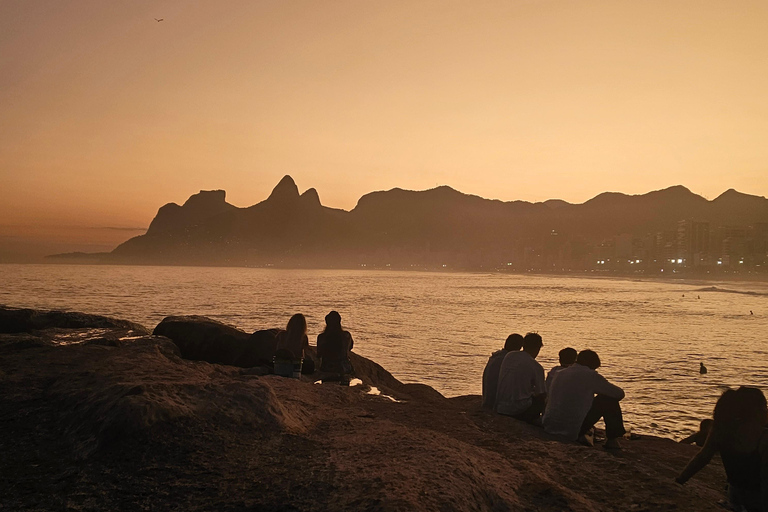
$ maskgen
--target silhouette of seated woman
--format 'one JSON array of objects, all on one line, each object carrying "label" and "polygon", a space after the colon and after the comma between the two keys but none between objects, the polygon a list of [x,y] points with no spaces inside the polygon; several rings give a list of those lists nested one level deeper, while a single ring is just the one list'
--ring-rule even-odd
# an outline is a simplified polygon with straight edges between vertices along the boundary
[{"label": "silhouette of seated woman", "polygon": [[715,453],[719,453],[727,476],[728,484],[728,497],[732,510],[755,512],[768,510],[768,408],[764,394],[760,389],[742,386],[736,390],[727,389],[718,400],[714,410],[714,424],[702,448],[675,480],[682,485],[710,462]]},{"label": "silhouette of seated woman", "polygon": [[304,315],[300,314],[295,314],[289,319],[286,330],[280,331],[277,335],[277,344],[274,359],[274,373],[286,377],[300,378],[304,354],[304,349],[308,347],[307,324]]},{"label": "silhouette of seated woman", "polygon": [[324,331],[317,337],[317,353],[321,361],[320,370],[325,381],[339,381],[341,385],[349,385],[350,377],[354,372],[349,357],[349,352],[353,347],[352,335],[341,327],[341,315],[337,311],[332,311],[325,316],[326,326]]}]

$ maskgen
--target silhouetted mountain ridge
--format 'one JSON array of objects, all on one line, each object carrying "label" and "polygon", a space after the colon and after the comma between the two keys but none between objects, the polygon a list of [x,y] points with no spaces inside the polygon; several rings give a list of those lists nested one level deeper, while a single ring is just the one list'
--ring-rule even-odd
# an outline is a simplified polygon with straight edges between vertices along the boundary
[{"label": "silhouetted mountain ridge", "polygon": [[[609,237],[620,235],[643,236],[657,232],[676,230],[680,220],[694,220],[718,225],[768,223],[768,198],[739,193],[731,188],[711,202],[680,185],[639,195],[605,192],[580,205],[554,199],[539,203],[494,200],[463,193],[446,185],[419,192],[397,188],[365,194],[351,211],[329,208],[322,205],[317,191],[312,187],[301,194],[293,179],[286,174],[266,199],[245,209],[227,203],[224,190],[203,191],[190,197],[181,207],[173,202],[161,207],[146,234],[135,237],[116,248],[111,256],[114,260],[128,262],[224,264],[268,264],[322,266],[349,266],[363,263],[407,265],[411,262],[430,264],[444,260],[460,266],[471,266],[476,262],[504,261],[516,254],[539,253],[543,251],[590,251]],[[566,241],[574,246],[566,249],[559,248]]]}]

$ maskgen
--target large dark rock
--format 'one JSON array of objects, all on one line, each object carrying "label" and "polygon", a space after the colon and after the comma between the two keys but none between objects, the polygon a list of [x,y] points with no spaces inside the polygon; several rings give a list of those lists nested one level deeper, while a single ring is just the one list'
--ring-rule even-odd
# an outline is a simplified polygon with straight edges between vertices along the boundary
[{"label": "large dark rock", "polygon": [[30,309],[23,309],[0,306],[0,333],[28,333],[33,331],[56,328],[77,329],[95,328],[104,329],[120,329],[132,331],[141,334],[150,334],[146,328],[138,324],[128,321],[98,315],[94,315],[76,312],[54,311],[46,311]]},{"label": "large dark rock", "polygon": [[174,316],[165,318],[155,329],[153,334],[170,338],[179,348],[184,359],[205,361],[216,364],[222,364],[247,368],[262,365],[270,365],[277,343],[276,336],[278,329],[263,330],[250,334],[220,322],[201,316]]}]

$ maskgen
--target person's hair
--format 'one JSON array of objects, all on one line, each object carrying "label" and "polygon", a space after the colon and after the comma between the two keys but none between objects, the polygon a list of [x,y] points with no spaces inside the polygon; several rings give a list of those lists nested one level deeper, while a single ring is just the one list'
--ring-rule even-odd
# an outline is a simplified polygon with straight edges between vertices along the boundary
[{"label": "person's hair", "polygon": [[329,312],[325,317],[326,326],[323,332],[328,333],[338,333],[342,331],[341,320],[341,316],[337,311],[333,310],[334,311]]},{"label": "person's hair", "polygon": [[525,335],[523,342],[523,350],[527,351],[530,349],[535,350],[539,350],[543,345],[542,337],[537,333],[530,332]]},{"label": "person's hair", "polygon": [[577,352],[574,348],[568,347],[563,349],[559,353],[559,361],[562,366],[571,365],[576,362],[577,356]]},{"label": "person's hair", "polygon": [[504,346],[504,350],[511,351],[518,351],[522,348],[524,339],[522,335],[515,333],[508,335]]},{"label": "person's hair", "polygon": [[307,331],[307,325],[306,320],[303,314],[298,313],[293,315],[289,320],[286,329],[286,336],[288,340],[292,340],[299,339],[305,335]]},{"label": "person's hair", "polygon": [[576,363],[590,368],[595,370],[601,366],[601,362],[599,357],[597,353],[590,349],[585,349],[578,353],[576,360]]},{"label": "person's hair", "polygon": [[704,419],[700,422],[699,431],[704,432],[708,433],[711,429],[714,423],[714,419],[706,418],[708,419]]},{"label": "person's hair", "polygon": [[737,389],[727,389],[718,400],[715,406],[713,415],[714,425],[721,433],[725,434],[725,442],[730,443],[734,442],[734,435],[738,427],[744,424],[755,423],[762,425],[768,421],[768,409],[765,396],[761,390],[753,387],[742,386]]}]

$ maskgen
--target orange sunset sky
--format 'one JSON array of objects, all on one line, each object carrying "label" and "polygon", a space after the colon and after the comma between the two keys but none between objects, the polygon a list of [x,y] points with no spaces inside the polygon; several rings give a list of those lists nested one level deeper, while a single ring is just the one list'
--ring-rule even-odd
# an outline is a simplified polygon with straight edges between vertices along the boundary
[{"label": "orange sunset sky", "polygon": [[301,191],[314,186],[326,206],[351,209],[363,193],[390,188],[425,189],[444,184],[491,199],[539,201],[554,198],[581,203],[606,190],[636,194],[680,184],[711,199],[728,189],[768,196],[768,3],[764,0],[472,0],[187,1],[99,0],[84,1],[2,0],[0,4],[0,261],[14,261],[48,252],[108,250],[147,227],[159,205],[182,201],[200,189],[226,189],[229,203],[246,207],[264,199],[284,174],[293,176]]}]

